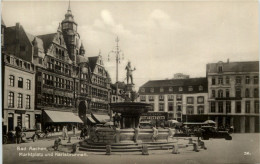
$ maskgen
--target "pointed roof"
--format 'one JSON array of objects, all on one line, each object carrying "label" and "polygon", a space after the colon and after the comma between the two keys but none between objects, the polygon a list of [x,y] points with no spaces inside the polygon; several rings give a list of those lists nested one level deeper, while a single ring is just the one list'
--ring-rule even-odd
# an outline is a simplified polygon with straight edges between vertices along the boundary
[{"label": "pointed roof", "polygon": [[70,5],[70,0],[69,2],[68,9],[66,14],[65,15],[65,19],[61,22],[75,22],[73,23],[77,24],[74,20],[74,15],[73,17]]},{"label": "pointed roof", "polygon": [[89,61],[89,63],[92,73],[94,71],[97,61],[99,57],[100,56],[94,56],[92,57],[88,57]]},{"label": "pointed roof", "polygon": [[57,33],[53,33],[49,34],[42,35],[36,36],[40,38],[41,38],[44,44],[44,49],[46,53],[48,49],[49,48],[53,41],[55,36]]}]

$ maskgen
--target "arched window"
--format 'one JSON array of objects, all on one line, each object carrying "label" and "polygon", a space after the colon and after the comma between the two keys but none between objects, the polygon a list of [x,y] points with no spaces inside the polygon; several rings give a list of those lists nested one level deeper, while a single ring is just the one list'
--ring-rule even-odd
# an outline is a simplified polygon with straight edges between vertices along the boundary
[{"label": "arched window", "polygon": [[183,89],[182,87],[179,87],[179,90],[180,92],[184,90]]},{"label": "arched window", "polygon": [[218,66],[218,72],[223,72],[223,66]]}]

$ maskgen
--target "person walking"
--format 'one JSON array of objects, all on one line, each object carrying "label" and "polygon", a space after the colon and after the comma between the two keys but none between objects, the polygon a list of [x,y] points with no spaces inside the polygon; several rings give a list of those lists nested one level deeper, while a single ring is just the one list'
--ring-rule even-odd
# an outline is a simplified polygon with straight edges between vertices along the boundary
[{"label": "person walking", "polygon": [[68,130],[66,125],[65,128],[65,137],[68,138]]},{"label": "person walking", "polygon": [[62,131],[63,140],[65,140],[66,135],[65,131],[66,127],[64,125]]},{"label": "person walking", "polygon": [[76,136],[76,128],[74,124],[72,128],[73,132],[73,136]]},{"label": "person walking", "polygon": [[21,132],[22,134],[21,126],[19,125],[15,128],[16,134],[16,143],[19,144],[21,143]]}]

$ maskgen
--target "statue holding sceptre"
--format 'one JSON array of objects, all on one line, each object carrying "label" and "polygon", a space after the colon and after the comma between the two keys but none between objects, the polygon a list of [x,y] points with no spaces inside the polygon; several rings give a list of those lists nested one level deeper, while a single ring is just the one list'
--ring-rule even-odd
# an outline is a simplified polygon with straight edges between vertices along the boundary
[{"label": "statue holding sceptre", "polygon": [[133,79],[132,72],[136,70],[135,68],[133,69],[131,68],[131,64],[129,61],[125,69],[127,70],[127,75],[126,73],[127,79],[127,84],[129,84],[129,78],[131,79],[131,83],[130,84],[134,84],[133,81]]}]

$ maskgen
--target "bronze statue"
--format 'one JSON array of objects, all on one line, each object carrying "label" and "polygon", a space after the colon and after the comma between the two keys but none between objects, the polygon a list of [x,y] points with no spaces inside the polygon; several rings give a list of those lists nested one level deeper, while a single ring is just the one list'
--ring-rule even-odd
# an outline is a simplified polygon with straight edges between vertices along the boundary
[{"label": "bronze statue", "polygon": [[135,68],[133,69],[131,68],[131,64],[129,61],[125,69],[127,70],[127,75],[126,73],[127,77],[127,84],[129,84],[129,77],[131,80],[131,84],[135,84],[133,83],[133,79],[132,72],[136,70]]}]

